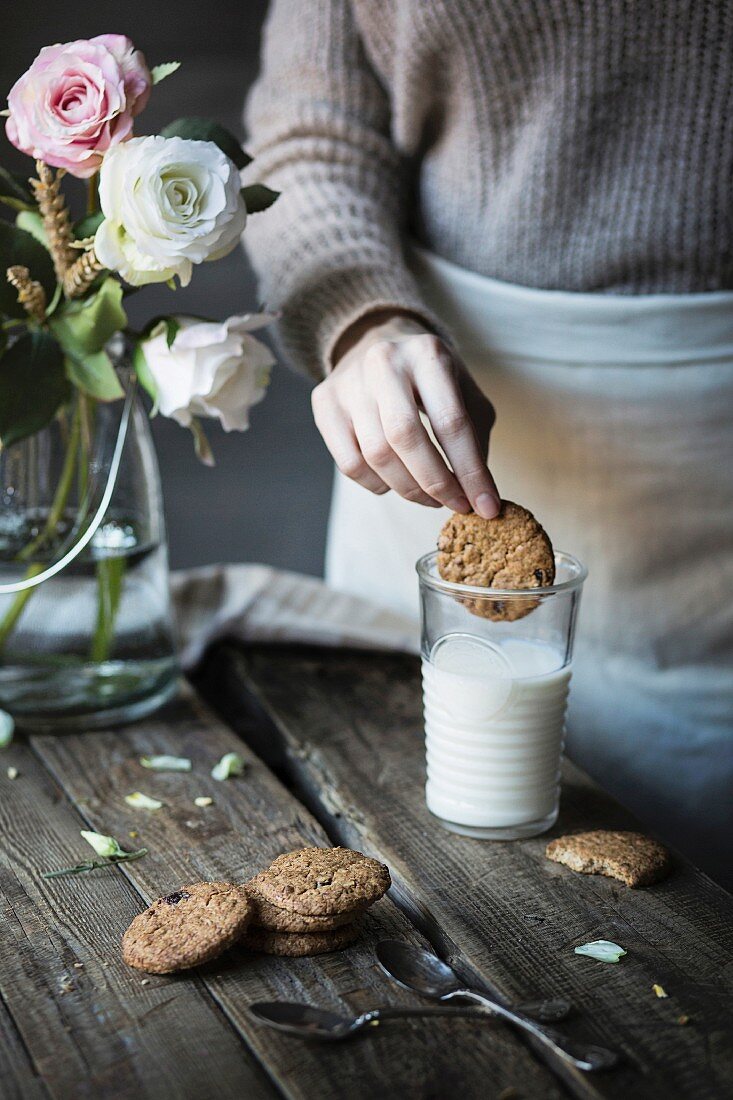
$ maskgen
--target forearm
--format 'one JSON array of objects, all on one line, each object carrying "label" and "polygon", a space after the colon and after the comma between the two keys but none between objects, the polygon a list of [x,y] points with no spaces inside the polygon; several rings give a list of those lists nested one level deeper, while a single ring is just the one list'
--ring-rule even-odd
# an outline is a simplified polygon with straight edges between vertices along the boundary
[{"label": "forearm", "polygon": [[267,25],[262,72],[246,111],[251,150],[256,156],[257,177],[282,193],[264,219],[252,218],[244,237],[267,306],[281,311],[280,335],[289,359],[318,378],[324,374],[345,331],[377,311],[404,312],[420,316],[427,327],[435,324],[404,261],[401,164],[389,137],[389,104],[365,57],[347,0],[313,0],[307,5],[275,0]]}]

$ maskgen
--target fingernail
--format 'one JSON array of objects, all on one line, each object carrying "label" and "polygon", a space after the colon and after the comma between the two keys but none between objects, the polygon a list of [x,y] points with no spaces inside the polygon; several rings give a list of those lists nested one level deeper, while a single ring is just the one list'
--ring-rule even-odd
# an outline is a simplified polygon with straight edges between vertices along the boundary
[{"label": "fingernail", "polygon": [[470,503],[466,497],[457,497],[450,502],[450,507],[456,512],[466,514],[470,513],[472,509]]},{"label": "fingernail", "polygon": [[477,512],[482,518],[489,519],[496,517],[499,513],[500,509],[500,503],[496,498],[488,493],[482,493],[477,497],[475,508]]}]

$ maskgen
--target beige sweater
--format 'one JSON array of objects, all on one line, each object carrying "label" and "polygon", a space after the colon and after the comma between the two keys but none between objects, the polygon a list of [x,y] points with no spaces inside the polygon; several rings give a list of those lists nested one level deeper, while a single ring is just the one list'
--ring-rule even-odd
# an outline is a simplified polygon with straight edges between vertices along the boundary
[{"label": "beige sweater", "polygon": [[269,213],[252,218],[244,237],[268,307],[282,309],[281,337],[291,361],[315,375],[320,374],[339,336],[356,319],[375,308],[396,306],[426,314],[403,257],[404,236],[411,234],[447,259],[490,277],[530,286],[607,293],[689,293],[733,288],[733,3],[729,0],[272,0],[264,39],[262,71],[247,106],[248,147],[257,159],[250,172],[283,193]]}]

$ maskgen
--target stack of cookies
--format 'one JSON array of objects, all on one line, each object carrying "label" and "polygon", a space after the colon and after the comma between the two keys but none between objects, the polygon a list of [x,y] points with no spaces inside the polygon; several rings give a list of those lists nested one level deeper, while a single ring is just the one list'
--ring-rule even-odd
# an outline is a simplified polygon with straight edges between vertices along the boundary
[{"label": "stack of cookies", "polygon": [[293,957],[319,954],[338,949],[352,943],[359,934],[357,918],[390,888],[390,874],[385,865],[360,853],[339,847],[333,849],[305,848],[280,856],[264,871],[244,885],[255,908],[253,920],[243,939],[246,946],[266,953]]},{"label": "stack of cookies", "polygon": [[295,957],[320,954],[345,948],[359,936],[357,918],[390,888],[388,867],[361,853],[340,847],[332,849],[306,848],[281,855],[271,865],[243,886],[222,882],[202,882],[183,886],[180,890],[159,899],[134,919],[122,938],[123,959],[127,964],[150,973],[170,973],[200,965],[216,958],[235,943],[263,953]]}]

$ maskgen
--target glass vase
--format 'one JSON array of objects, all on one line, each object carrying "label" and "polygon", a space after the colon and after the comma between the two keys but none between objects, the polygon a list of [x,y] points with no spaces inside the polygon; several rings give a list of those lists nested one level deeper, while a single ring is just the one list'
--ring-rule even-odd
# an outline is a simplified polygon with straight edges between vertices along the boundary
[{"label": "glass vase", "polygon": [[50,426],[0,452],[0,707],[12,714],[18,724],[38,729],[96,728],[137,718],[151,712],[174,692],[178,676],[169,595],[167,549],[159,473],[147,416],[136,394],[131,376],[122,364],[117,370],[126,398],[104,404],[77,392]]}]

